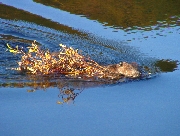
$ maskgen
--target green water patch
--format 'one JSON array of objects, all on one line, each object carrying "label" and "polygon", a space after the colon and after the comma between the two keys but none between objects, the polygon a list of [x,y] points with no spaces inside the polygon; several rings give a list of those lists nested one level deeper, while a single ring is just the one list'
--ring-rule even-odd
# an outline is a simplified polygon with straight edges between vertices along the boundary
[{"label": "green water patch", "polygon": [[164,72],[174,72],[172,71],[177,70],[179,63],[178,61],[168,60],[159,60],[155,62],[155,65],[160,68],[161,71]]}]

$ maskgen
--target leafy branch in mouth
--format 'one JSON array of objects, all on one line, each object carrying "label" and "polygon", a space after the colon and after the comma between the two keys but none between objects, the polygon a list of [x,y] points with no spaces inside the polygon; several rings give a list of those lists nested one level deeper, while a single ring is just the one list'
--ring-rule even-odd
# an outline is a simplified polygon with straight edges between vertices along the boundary
[{"label": "leafy branch in mouth", "polygon": [[21,55],[21,59],[18,63],[19,67],[18,66],[17,70],[35,75],[45,75],[58,74],[62,74],[68,77],[77,78],[90,78],[113,79],[119,79],[124,77],[131,78],[136,78],[140,76],[140,72],[138,70],[138,65],[136,64],[124,62],[120,62],[119,64],[116,64],[104,66],[99,65],[99,64],[88,57],[86,57],[77,52],[79,51],[72,48],[73,47],[68,47],[62,44],[60,44],[60,51],[55,53],[53,51],[52,53],[48,50],[42,50],[36,43],[36,41],[34,41],[31,46],[27,47],[28,51],[26,52],[25,52],[17,46],[13,49],[8,43],[7,46],[8,50],[12,53],[17,54],[15,53],[20,53]]},{"label": "leafy branch in mouth", "polygon": [[9,51],[14,54],[21,54],[21,59],[18,63],[19,67],[18,66],[17,70],[28,73],[33,74],[49,75],[50,74],[63,74],[67,76],[73,77],[77,77],[81,78],[82,76],[91,77],[95,77],[95,76],[100,78],[106,75],[102,72],[105,68],[97,63],[91,59],[84,56],[78,53],[78,50],[76,50],[71,47],[66,47],[65,45],[61,44],[60,45],[61,48],[59,52],[53,53],[52,53],[48,50],[42,50],[36,43],[36,41],[34,41],[31,46],[27,47],[28,48],[28,52],[25,52],[17,46],[15,47],[17,48],[12,48],[8,43],[7,45],[8,51]]}]

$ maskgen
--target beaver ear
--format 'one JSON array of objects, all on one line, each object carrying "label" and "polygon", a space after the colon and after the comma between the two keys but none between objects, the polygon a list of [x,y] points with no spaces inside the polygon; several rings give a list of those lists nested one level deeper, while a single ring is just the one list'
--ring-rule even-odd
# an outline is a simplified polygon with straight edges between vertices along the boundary
[{"label": "beaver ear", "polygon": [[122,66],[123,66],[123,62],[121,62],[117,65]]}]

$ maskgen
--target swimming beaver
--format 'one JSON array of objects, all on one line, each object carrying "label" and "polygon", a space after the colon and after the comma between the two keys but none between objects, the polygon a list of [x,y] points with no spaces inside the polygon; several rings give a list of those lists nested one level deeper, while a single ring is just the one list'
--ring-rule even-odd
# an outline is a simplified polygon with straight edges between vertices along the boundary
[{"label": "swimming beaver", "polygon": [[[98,63],[78,53],[78,50],[75,50],[71,47],[67,47],[61,44],[59,45],[63,48],[57,53],[55,52],[51,53],[48,51],[43,51],[34,43],[31,44],[33,45],[29,47],[29,51],[26,53],[23,51],[18,49],[14,50],[22,53],[22,57],[20,62],[18,62],[19,66],[19,70],[24,71],[28,71],[28,73],[45,75],[57,73],[63,74],[67,76],[80,78],[84,76],[87,77],[96,77],[103,78],[118,79],[126,77],[129,78],[136,78],[140,76],[140,72],[138,70],[138,66],[136,63],[132,63],[122,62],[118,64],[116,64],[104,66],[99,65]],[[9,50],[11,50],[11,48],[9,45]]]},{"label": "swimming beaver", "polygon": [[[97,65],[95,66],[99,67],[99,71],[101,68],[101,72],[105,74],[105,77],[113,79],[124,77],[131,78],[138,78],[140,76],[140,72],[138,70],[138,65],[135,63],[119,62],[121,63],[115,64],[104,66],[102,66],[95,62]],[[60,54],[57,52],[53,52],[52,54],[53,56],[57,56]]]},{"label": "swimming beaver", "polygon": [[140,76],[140,72],[138,71],[138,67],[136,63],[129,63],[125,62],[121,62],[118,64],[109,65],[105,66],[105,71],[103,71],[107,74],[105,75],[109,75],[113,77],[116,76],[122,76],[130,78],[136,78]]}]

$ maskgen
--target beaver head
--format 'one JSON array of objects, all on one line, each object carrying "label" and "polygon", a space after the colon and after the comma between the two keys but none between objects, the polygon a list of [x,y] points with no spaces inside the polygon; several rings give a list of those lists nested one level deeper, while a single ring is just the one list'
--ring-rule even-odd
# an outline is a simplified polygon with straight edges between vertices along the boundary
[{"label": "beaver head", "polygon": [[137,66],[138,68],[137,64],[133,64],[132,62],[132,64],[125,62],[121,62],[118,64],[108,65],[106,69],[106,71],[107,71],[112,74],[115,74],[122,75],[129,78],[136,78],[140,76],[140,71],[139,73]]}]

